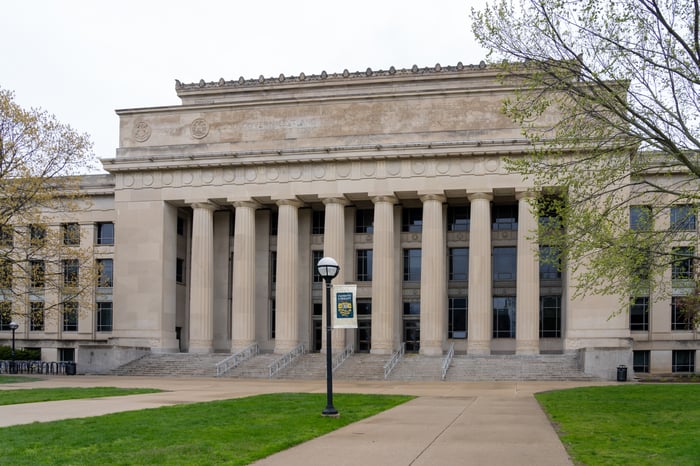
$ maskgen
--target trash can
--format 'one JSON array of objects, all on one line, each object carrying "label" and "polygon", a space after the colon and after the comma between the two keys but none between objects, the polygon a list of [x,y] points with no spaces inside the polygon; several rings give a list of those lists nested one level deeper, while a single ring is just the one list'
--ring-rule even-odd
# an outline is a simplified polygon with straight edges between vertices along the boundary
[{"label": "trash can", "polygon": [[76,363],[74,362],[66,362],[65,365],[65,374],[68,375],[76,375]]},{"label": "trash can", "polygon": [[621,365],[617,367],[617,380],[618,382],[622,382],[627,381],[627,368],[625,365]]}]

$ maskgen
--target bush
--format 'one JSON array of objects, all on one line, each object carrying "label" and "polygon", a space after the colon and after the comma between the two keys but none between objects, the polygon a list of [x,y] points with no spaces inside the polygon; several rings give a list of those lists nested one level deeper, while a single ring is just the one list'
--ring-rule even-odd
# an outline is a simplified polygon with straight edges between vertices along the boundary
[{"label": "bush", "polygon": [[[15,360],[41,360],[41,351],[38,349],[15,349]],[[12,360],[12,351],[10,346],[0,346],[0,360]]]}]

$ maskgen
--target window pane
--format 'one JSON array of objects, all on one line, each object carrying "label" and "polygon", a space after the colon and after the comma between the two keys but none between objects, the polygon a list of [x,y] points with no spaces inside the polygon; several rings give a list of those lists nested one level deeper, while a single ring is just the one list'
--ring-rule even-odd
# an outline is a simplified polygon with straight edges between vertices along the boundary
[{"label": "window pane", "polygon": [[516,247],[493,247],[493,280],[515,280],[517,268],[516,267]]},{"label": "window pane", "polygon": [[547,246],[540,246],[540,254],[539,271],[540,279],[560,279],[561,277],[560,257],[558,248]]},{"label": "window pane", "polygon": [[44,302],[30,302],[30,331],[43,331],[44,327]]},{"label": "window pane", "polygon": [[44,261],[38,260],[31,260],[29,266],[30,264],[30,286],[34,288],[43,288],[45,281],[45,266]]},{"label": "window pane", "polygon": [[318,271],[317,266],[318,262],[323,258],[323,251],[315,250],[312,253],[313,283],[319,283],[323,281]]},{"label": "window pane", "polygon": [[492,209],[492,217],[493,219],[492,230],[517,230],[518,224],[518,207],[515,203],[511,205],[494,205]]},{"label": "window pane", "polygon": [[97,331],[112,331],[112,302],[97,302]]},{"label": "window pane", "polygon": [[[113,223],[109,222],[103,223],[98,223],[97,228],[98,228],[97,237],[97,244],[102,245],[109,245],[114,244],[114,227]],[[179,229],[180,220],[178,217],[178,227]]]},{"label": "window pane", "polygon": [[634,302],[630,307],[630,330],[643,331],[648,331],[648,297],[639,297],[635,298]]},{"label": "window pane", "polygon": [[469,231],[470,225],[470,206],[450,206],[448,209],[448,231]]},{"label": "window pane", "polygon": [[686,280],[692,278],[694,248],[690,247],[678,247],[672,249],[672,254],[675,256],[672,265],[672,279],[681,279]]},{"label": "window pane", "polygon": [[553,295],[551,296],[540,296],[540,338],[561,338],[561,296],[557,295]]},{"label": "window pane", "polygon": [[373,233],[373,223],[374,211],[370,209],[357,209],[355,217],[355,233]]},{"label": "window pane", "polygon": [[467,325],[468,321],[467,314],[467,302],[466,298],[449,298],[448,317],[448,338],[457,339],[466,339],[468,335],[467,332]]},{"label": "window pane", "polygon": [[695,372],[694,359],[695,361],[695,350],[676,350],[672,352],[672,372]]},{"label": "window pane", "polygon": [[649,366],[650,352],[646,350],[644,351],[633,351],[633,370],[636,372],[649,373]]},{"label": "window pane", "polygon": [[79,279],[79,263],[77,259],[69,259],[67,260],[63,260],[63,285],[66,287],[74,287],[78,285]]},{"label": "window pane", "polygon": [[404,249],[404,262],[403,266],[404,272],[404,281],[420,281],[421,277],[421,249]]},{"label": "window pane", "polygon": [[113,263],[112,259],[97,259],[98,273],[98,287],[109,288],[113,286]]},{"label": "window pane", "polygon": [[652,226],[652,211],[650,206],[631,206],[630,209],[630,228],[633,230],[650,230]]},{"label": "window pane", "polygon": [[511,296],[507,297],[493,297],[493,338],[514,338],[516,330],[516,310],[515,306],[516,302],[515,297]]},{"label": "window pane", "polygon": [[324,234],[325,218],[325,211],[312,211],[312,234]]},{"label": "window pane", "polygon": [[402,232],[422,232],[422,208],[404,208],[402,212]]},{"label": "window pane", "polygon": [[63,304],[63,331],[67,332],[76,331],[78,330],[78,302],[70,301]]},{"label": "window pane", "polygon": [[373,252],[370,248],[369,250],[356,250],[357,257],[356,264],[356,281],[372,281],[372,264]]},{"label": "window pane", "polygon": [[683,304],[683,298],[678,296],[673,296],[671,301],[672,323],[672,330],[691,330],[691,326],[689,316],[685,311]]},{"label": "window pane", "polygon": [[696,230],[696,215],[694,206],[690,205],[682,205],[671,207],[670,218],[671,229],[676,230]]},{"label": "window pane", "polygon": [[62,225],[63,229],[63,241],[65,245],[80,245],[80,227],[78,223],[69,223]]}]

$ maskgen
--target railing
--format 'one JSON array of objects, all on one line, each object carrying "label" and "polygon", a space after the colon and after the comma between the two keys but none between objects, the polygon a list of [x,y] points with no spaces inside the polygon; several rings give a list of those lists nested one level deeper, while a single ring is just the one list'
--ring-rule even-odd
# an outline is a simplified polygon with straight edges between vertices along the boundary
[{"label": "railing", "polygon": [[397,351],[393,353],[391,359],[385,364],[384,369],[384,378],[387,379],[392,370],[396,366],[403,356],[405,352],[405,343],[402,343]]},{"label": "railing", "polygon": [[333,358],[332,365],[332,371],[334,372],[348,357],[354,353],[354,346],[352,343],[345,347],[342,353],[338,354]]},{"label": "railing", "polygon": [[50,362],[34,361],[20,360],[12,361],[3,359],[0,363],[0,374],[36,374],[59,375],[76,375],[76,362]]},{"label": "railing", "polygon": [[274,377],[277,373],[283,369],[288,366],[298,358],[304,355],[306,351],[304,344],[301,344],[296,347],[278,359],[269,366],[269,376],[270,378]]},{"label": "railing", "polygon": [[454,343],[452,343],[445,358],[443,360],[442,366],[441,379],[443,380],[445,379],[450,365],[454,355]]},{"label": "railing", "polygon": [[216,366],[216,376],[219,377],[225,374],[245,361],[251,358],[259,353],[259,348],[257,343],[254,343],[241,351],[234,354],[217,363]]}]

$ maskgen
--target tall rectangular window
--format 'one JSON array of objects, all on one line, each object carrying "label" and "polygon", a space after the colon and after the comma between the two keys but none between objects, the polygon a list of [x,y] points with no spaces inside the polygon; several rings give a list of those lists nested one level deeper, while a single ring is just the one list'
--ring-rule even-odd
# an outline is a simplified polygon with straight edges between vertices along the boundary
[{"label": "tall rectangular window", "polygon": [[422,208],[403,208],[402,213],[402,232],[422,232]]},{"label": "tall rectangular window", "polygon": [[469,250],[468,248],[449,248],[449,269],[448,276],[449,280],[468,280]]},{"label": "tall rectangular window", "polygon": [[689,373],[695,372],[695,350],[673,350],[672,353],[672,370],[675,374],[675,372]]},{"label": "tall rectangular window", "polygon": [[504,297],[493,297],[493,338],[515,338],[516,332],[516,298],[513,296],[506,296]]},{"label": "tall rectangular window", "polygon": [[374,211],[371,209],[357,209],[355,216],[355,233],[373,233],[373,229]]},{"label": "tall rectangular window", "polygon": [[111,332],[113,323],[113,308],[111,300],[106,302],[97,302],[97,312],[96,327],[96,331],[101,332]]},{"label": "tall rectangular window", "polygon": [[448,206],[447,212],[448,220],[448,231],[469,231],[470,227],[470,206]]},{"label": "tall rectangular window", "polygon": [[13,264],[10,260],[6,259],[0,259],[0,289],[11,289],[13,282]]},{"label": "tall rectangular window", "polygon": [[421,277],[421,249],[403,249],[403,281],[420,281]]},{"label": "tall rectangular window", "polygon": [[672,330],[692,330],[689,315],[685,311],[682,301],[683,298],[679,296],[672,296],[671,307],[672,318],[671,322]]},{"label": "tall rectangular window", "polygon": [[507,205],[494,205],[492,209],[492,217],[493,221],[492,226],[492,230],[517,230],[518,226],[518,204],[509,204]]},{"label": "tall rectangular window", "polygon": [[449,298],[448,303],[448,338],[453,339],[466,339],[468,335],[467,329],[468,321],[467,298]]},{"label": "tall rectangular window", "polygon": [[672,254],[674,257],[672,265],[672,279],[677,280],[687,280],[693,278],[693,266],[694,248],[690,247],[677,247],[672,249]]},{"label": "tall rectangular window", "polygon": [[78,331],[78,303],[74,301],[69,301],[64,303],[63,304],[63,311],[62,315],[63,323],[63,332],[73,332]]},{"label": "tall rectangular window", "polygon": [[46,228],[42,225],[33,224],[29,226],[30,238],[30,244],[34,247],[42,245],[45,240],[46,236]]},{"label": "tall rectangular window", "polygon": [[0,331],[7,331],[11,330],[9,325],[12,320],[12,302],[4,300],[0,302]]},{"label": "tall rectangular window", "polygon": [[185,283],[185,260],[182,258],[176,258],[176,282],[181,284]]},{"label": "tall rectangular window", "polygon": [[645,373],[649,373],[650,355],[650,350],[638,350],[633,352],[633,370],[636,372]]},{"label": "tall rectangular window", "polygon": [[364,249],[362,250],[356,250],[356,281],[372,281],[372,275],[373,249]]},{"label": "tall rectangular window", "polygon": [[[114,245],[114,224],[111,222],[102,222],[97,224],[97,245]],[[178,229],[179,227],[180,220],[178,217]]]},{"label": "tall rectangular window", "polygon": [[551,295],[549,296],[540,296],[539,334],[540,338],[561,338],[561,295]]},{"label": "tall rectangular window", "polygon": [[314,210],[312,213],[312,234],[324,234],[325,222],[325,211],[321,211]]},{"label": "tall rectangular window", "polygon": [[30,331],[44,331],[44,302],[40,301],[31,301],[30,304]]},{"label": "tall rectangular window", "polygon": [[672,206],[670,210],[670,228],[673,230],[694,231],[696,228],[696,217],[695,206],[691,205],[680,205],[676,206]]},{"label": "tall rectangular window", "polygon": [[113,285],[113,259],[97,259],[98,277],[98,282],[97,286],[101,288],[111,288]]},{"label": "tall rectangular window", "polygon": [[650,206],[643,205],[641,206],[631,206],[629,211],[630,219],[630,229],[640,231],[647,231],[652,229],[652,210]]},{"label": "tall rectangular window", "polygon": [[30,282],[30,286],[33,288],[43,288],[45,284],[45,264],[43,260],[30,260],[29,264]]},{"label": "tall rectangular window", "polygon": [[66,259],[62,261],[63,273],[63,287],[74,287],[78,286],[79,280],[79,263],[78,259]]},{"label": "tall rectangular window", "polygon": [[270,251],[269,261],[270,269],[270,281],[271,285],[276,283],[277,275],[277,251]]},{"label": "tall rectangular window", "polygon": [[80,225],[77,223],[62,223],[63,241],[64,245],[80,245]]},{"label": "tall rectangular window", "polygon": [[275,339],[276,335],[276,300],[274,299],[270,299],[270,326],[269,330],[270,336],[271,339]]},{"label": "tall rectangular window", "polygon": [[176,232],[178,236],[184,236],[185,234],[185,221],[182,217],[178,217],[177,219],[176,228]]},{"label": "tall rectangular window", "polygon": [[312,268],[313,280],[312,278],[313,283],[320,283],[323,281],[318,271],[317,266],[318,262],[323,258],[323,250],[312,250]]},{"label": "tall rectangular window", "polygon": [[649,301],[649,297],[637,297],[630,306],[630,330],[635,331],[648,331],[648,317],[649,311],[648,307]]},{"label": "tall rectangular window", "polygon": [[494,247],[492,253],[493,280],[515,280],[517,272],[517,262],[516,247]]},{"label": "tall rectangular window", "polygon": [[14,228],[10,225],[0,225],[0,247],[12,247],[13,243],[14,233]]},{"label": "tall rectangular window", "polygon": [[561,260],[558,248],[549,246],[540,246],[539,251],[540,255],[539,268],[539,275],[540,279],[547,280],[561,279]]},{"label": "tall rectangular window", "polygon": [[277,236],[278,232],[278,212],[276,211],[271,211],[270,214],[270,235],[273,236]]}]

